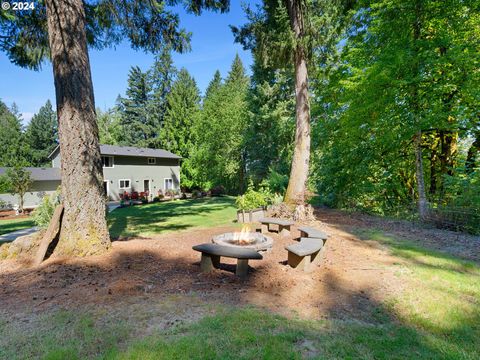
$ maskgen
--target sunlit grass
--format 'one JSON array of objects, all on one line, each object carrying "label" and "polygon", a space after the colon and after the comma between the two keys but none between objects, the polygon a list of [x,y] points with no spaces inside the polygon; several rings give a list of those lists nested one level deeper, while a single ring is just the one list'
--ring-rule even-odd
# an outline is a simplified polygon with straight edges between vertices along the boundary
[{"label": "sunlit grass", "polygon": [[117,209],[110,213],[108,219],[112,238],[131,236],[145,236],[195,228],[201,228],[219,226],[231,224],[234,225],[233,221],[236,219],[236,209],[234,205],[234,199],[230,197],[214,197],[209,198],[186,200],[181,200],[166,202],[148,204]]},{"label": "sunlit grass", "polygon": [[35,226],[35,224],[33,220],[29,218],[21,218],[17,219],[0,220],[0,235],[28,228]]}]

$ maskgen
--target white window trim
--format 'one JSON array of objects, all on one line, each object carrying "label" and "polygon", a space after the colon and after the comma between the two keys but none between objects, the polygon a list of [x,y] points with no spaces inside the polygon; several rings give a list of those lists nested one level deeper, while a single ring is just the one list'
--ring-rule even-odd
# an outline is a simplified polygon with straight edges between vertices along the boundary
[{"label": "white window trim", "polygon": [[[118,181],[119,189],[131,189],[131,179],[119,179]],[[129,187],[121,187],[120,183],[122,182],[120,181],[129,181]]]},{"label": "white window trim", "polygon": [[167,190],[166,182],[167,180],[171,180],[172,182],[172,186],[171,190],[174,190],[175,189],[174,185],[173,180],[172,178],[164,178],[164,190]]},{"label": "white window trim", "polygon": [[[147,164],[150,165],[156,164],[156,158],[154,157],[150,157],[148,158],[147,159]],[[153,162],[150,162],[150,160],[153,160]]]},{"label": "white window trim", "polygon": [[114,168],[114,156],[105,155],[101,155],[101,157],[106,157],[111,158],[111,166],[107,167],[102,165],[103,168]]}]

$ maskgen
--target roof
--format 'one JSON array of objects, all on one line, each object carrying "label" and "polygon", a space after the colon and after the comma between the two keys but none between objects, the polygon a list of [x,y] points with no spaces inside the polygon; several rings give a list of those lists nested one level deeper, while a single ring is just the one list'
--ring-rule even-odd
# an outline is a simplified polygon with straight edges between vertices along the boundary
[{"label": "roof", "polygon": [[[24,168],[29,171],[31,174],[31,178],[36,181],[60,180],[61,180],[60,168],[45,168],[29,167]],[[5,171],[9,168],[1,167],[0,168],[0,175],[3,175],[7,172]]]},{"label": "roof", "polygon": [[[166,150],[162,149],[141,148],[128,146],[106,145],[100,145],[100,149],[101,155],[115,155],[126,156],[149,157],[165,158],[176,159],[181,159],[181,157]],[[59,150],[59,145],[52,151],[52,152],[49,156],[50,160],[54,157]]]}]

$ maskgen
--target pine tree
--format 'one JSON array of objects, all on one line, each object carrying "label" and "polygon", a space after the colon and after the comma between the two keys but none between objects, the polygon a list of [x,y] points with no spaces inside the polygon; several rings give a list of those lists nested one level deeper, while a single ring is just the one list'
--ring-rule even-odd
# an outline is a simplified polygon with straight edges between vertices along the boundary
[{"label": "pine tree", "polygon": [[58,144],[58,131],[56,114],[52,107],[50,100],[47,100],[46,104],[40,108],[39,112],[33,116],[26,130],[26,140],[30,148],[31,158],[31,164],[34,166],[44,166],[50,163],[49,158],[48,157]]},{"label": "pine tree", "polygon": [[182,184],[187,187],[191,187],[194,183],[194,176],[190,158],[196,138],[195,139],[194,127],[199,115],[200,103],[200,92],[195,81],[191,76],[186,69],[181,69],[166,99],[167,105],[164,124],[162,131],[162,143],[163,147],[183,157],[182,168]]},{"label": "pine tree", "polygon": [[213,78],[209,83],[206,89],[205,94],[205,98],[212,96],[212,94],[218,90],[219,90],[222,85],[222,80],[221,75],[219,70],[216,70]]},{"label": "pine tree", "polygon": [[21,123],[21,119],[15,104],[13,104],[11,110],[0,100],[0,167],[26,166],[29,165],[27,158],[28,156],[28,147],[24,140],[23,128]]},{"label": "pine tree", "polygon": [[150,79],[152,90],[152,96],[149,105],[149,111],[152,116],[152,123],[156,128],[155,138],[150,140],[150,147],[160,148],[161,146],[162,127],[164,126],[165,117],[167,109],[167,96],[171,91],[173,82],[177,73],[176,69],[173,65],[173,61],[171,57],[171,48],[165,47],[156,57],[153,65],[149,72]]},{"label": "pine tree", "polygon": [[231,193],[241,192],[245,187],[246,178],[244,137],[248,118],[248,108],[247,97],[249,80],[239,57],[237,56],[232,64],[231,69],[224,84],[216,91],[210,91],[209,96],[204,99],[201,117],[195,127],[195,132],[198,136],[197,147],[194,153],[194,166],[197,171],[198,181],[205,187],[222,185]]},{"label": "pine tree", "polygon": [[122,108],[121,127],[122,125],[121,144],[126,145],[144,147],[148,147],[156,136],[159,125],[153,115],[150,111],[150,105],[152,98],[152,90],[150,78],[148,72],[143,72],[137,65],[131,68],[128,79],[128,85],[126,93],[126,97],[121,99]]}]

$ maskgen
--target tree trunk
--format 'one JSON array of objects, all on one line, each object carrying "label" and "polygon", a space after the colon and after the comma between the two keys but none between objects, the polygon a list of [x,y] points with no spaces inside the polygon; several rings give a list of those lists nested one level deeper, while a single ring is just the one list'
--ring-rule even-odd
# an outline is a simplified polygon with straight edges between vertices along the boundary
[{"label": "tree trunk", "polygon": [[102,167],[100,154],[93,92],[85,29],[85,14],[82,0],[46,0],[49,41],[56,93],[57,113],[59,124],[59,136],[61,160],[62,188],[62,198],[64,209],[59,241],[54,253],[60,255],[78,255],[82,256],[100,253],[109,248],[110,240],[106,222]]},{"label": "tree trunk", "polygon": [[422,139],[422,132],[419,130],[415,136],[414,143],[415,148],[416,168],[416,176],[418,196],[418,209],[419,215],[421,220],[426,220],[428,213],[428,205],[425,188],[423,169],[423,162],[421,145]]},{"label": "tree trunk", "polygon": [[295,145],[289,181],[285,197],[285,202],[293,204],[303,204],[305,201],[305,195],[308,177],[310,152],[310,109],[308,89],[308,76],[306,54],[301,41],[304,35],[304,23],[303,16],[302,1],[298,0],[288,0],[287,5],[292,31],[294,32],[297,42],[294,56],[295,74],[296,112],[296,122]]},{"label": "tree trunk", "polygon": [[473,173],[476,166],[476,159],[478,155],[477,155],[480,151],[480,132],[476,135],[475,140],[470,147],[467,154],[466,163],[466,172],[467,174],[471,174]]}]

